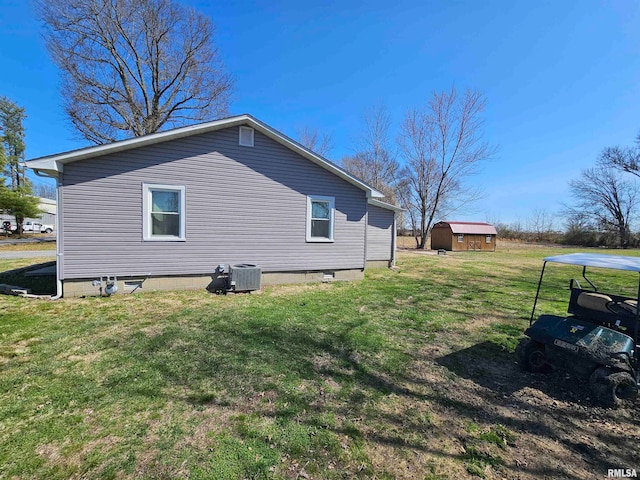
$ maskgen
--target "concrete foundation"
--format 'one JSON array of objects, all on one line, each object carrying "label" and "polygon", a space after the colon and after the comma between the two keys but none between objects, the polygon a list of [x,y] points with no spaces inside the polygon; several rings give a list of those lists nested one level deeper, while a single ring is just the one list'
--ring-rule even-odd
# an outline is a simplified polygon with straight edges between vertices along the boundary
[{"label": "concrete foundation", "polygon": [[[208,275],[194,275],[187,276],[132,277],[118,278],[116,282],[118,289],[116,294],[125,294],[146,291],[202,290],[206,289],[215,290],[216,276]],[[309,272],[263,272],[261,279],[262,286],[285,284],[360,280],[364,278],[364,272],[360,269],[352,269],[350,270],[332,270]],[[63,281],[63,297],[95,296],[100,294],[100,287],[92,285],[95,279],[69,279]],[[387,261],[384,266],[389,266]]]}]

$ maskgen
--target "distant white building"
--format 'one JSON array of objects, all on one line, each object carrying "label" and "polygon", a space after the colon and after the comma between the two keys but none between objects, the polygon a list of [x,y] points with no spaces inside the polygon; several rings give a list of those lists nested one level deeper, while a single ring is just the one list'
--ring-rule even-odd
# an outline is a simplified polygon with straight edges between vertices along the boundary
[{"label": "distant white building", "polygon": [[[43,212],[39,217],[33,218],[26,218],[25,222],[29,221],[36,222],[47,225],[51,225],[57,228],[57,209],[56,200],[39,197],[39,209]],[[0,225],[2,221],[11,221],[13,226],[15,222],[15,217],[6,213],[3,210],[0,214]]]},{"label": "distant white building", "polygon": [[43,212],[38,219],[32,219],[40,221],[40,223],[53,225],[55,228],[57,225],[56,221],[57,215],[57,210],[56,200],[45,198],[39,197],[39,207]]}]

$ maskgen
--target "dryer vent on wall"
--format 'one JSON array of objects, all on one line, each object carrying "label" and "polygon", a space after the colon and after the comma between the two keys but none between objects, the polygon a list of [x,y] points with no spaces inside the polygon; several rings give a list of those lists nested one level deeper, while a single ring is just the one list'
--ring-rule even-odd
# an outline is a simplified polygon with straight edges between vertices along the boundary
[{"label": "dryer vent on wall", "polygon": [[232,291],[246,291],[259,290],[261,287],[261,267],[251,264],[238,264],[231,266],[230,272],[230,286]]}]

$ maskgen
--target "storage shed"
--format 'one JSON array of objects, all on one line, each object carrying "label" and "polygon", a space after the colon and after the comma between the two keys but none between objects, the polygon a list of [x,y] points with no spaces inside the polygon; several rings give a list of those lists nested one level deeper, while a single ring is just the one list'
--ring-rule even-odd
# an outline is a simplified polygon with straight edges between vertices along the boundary
[{"label": "storage shed", "polygon": [[486,223],[478,222],[470,222],[442,221],[435,224],[431,231],[431,248],[435,250],[443,249],[450,251],[495,251],[496,246],[497,232],[494,226]]}]

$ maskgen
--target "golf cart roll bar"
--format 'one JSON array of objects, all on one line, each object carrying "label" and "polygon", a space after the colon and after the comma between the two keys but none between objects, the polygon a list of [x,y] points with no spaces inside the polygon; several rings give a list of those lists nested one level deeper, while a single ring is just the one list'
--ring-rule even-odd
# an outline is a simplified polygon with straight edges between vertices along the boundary
[{"label": "golf cart roll bar", "polygon": [[535,312],[539,295],[540,290],[547,262],[545,258],[542,269],[538,283],[532,311],[530,319],[530,326],[533,324]]}]

